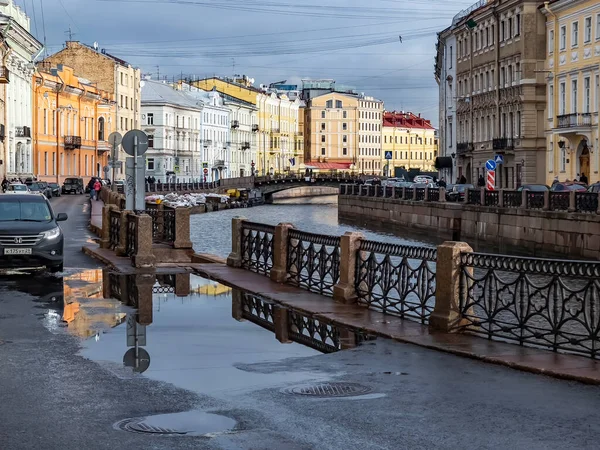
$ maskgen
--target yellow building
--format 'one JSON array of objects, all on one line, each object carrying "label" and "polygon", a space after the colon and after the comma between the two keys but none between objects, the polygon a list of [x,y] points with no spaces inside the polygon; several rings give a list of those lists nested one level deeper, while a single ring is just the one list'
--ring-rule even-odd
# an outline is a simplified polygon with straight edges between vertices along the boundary
[{"label": "yellow building", "polygon": [[419,169],[425,172],[435,171],[434,165],[438,149],[438,143],[434,128],[428,120],[409,112],[393,112],[383,113],[383,147],[382,162],[384,175],[394,176],[396,168],[413,169]]},{"label": "yellow building", "polygon": [[[253,124],[253,131],[257,133],[258,148],[256,166],[259,174],[287,172],[298,166],[297,157],[300,100],[290,100],[286,95],[267,89],[258,89],[252,86],[253,81],[245,76],[234,79],[214,77],[191,82],[191,84],[203,90],[210,91],[214,89],[221,93],[255,105],[258,110],[258,123]],[[296,165],[292,166],[293,161]]]},{"label": "yellow building", "polygon": [[33,140],[34,172],[41,180],[61,183],[67,177],[82,177],[86,183],[92,176],[104,176],[102,168],[107,164],[110,147],[107,141],[109,135],[114,129],[116,110],[114,96],[105,91],[101,91],[87,81],[76,76],[70,67],[59,65],[52,69],[46,62],[37,66],[33,79],[33,126],[32,132]]},{"label": "yellow building", "polygon": [[359,122],[358,107],[359,97],[337,92],[331,92],[311,98],[306,104],[304,131],[305,151],[305,167],[317,171],[349,171],[355,168],[358,152]]},{"label": "yellow building", "polygon": [[547,148],[546,153],[546,181],[549,185],[556,178],[561,181],[572,180],[579,174],[584,174],[590,183],[599,181],[599,143],[600,131],[598,118],[600,107],[600,3],[596,0],[553,0],[539,7],[546,18],[547,53],[546,62],[547,88],[546,129]]}]

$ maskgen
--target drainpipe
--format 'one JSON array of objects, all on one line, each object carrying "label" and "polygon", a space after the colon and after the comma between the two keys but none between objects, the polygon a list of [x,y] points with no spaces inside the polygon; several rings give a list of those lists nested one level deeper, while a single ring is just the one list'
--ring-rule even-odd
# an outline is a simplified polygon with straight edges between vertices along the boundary
[{"label": "drainpipe", "polygon": [[[60,149],[60,137],[61,127],[59,111],[59,107],[60,93],[64,91],[66,86],[64,82],[57,71],[57,77],[60,82],[61,87],[56,89],[56,111],[55,116],[56,138],[57,148],[56,169],[57,183],[59,183],[60,177],[60,162],[61,158]],[[63,146],[63,156],[64,154],[64,144]]]},{"label": "drainpipe", "polygon": [[[78,95],[79,111],[79,122],[80,123],[76,122],[79,134],[81,134],[80,131],[80,125],[82,106],[82,99],[84,95],[88,92],[83,84],[81,85],[83,88],[81,94]],[[83,142],[79,149],[79,157],[78,168],[80,178],[82,176],[81,171],[81,157]],[[74,125],[73,134],[74,136],[75,134],[75,129],[76,127]]]}]

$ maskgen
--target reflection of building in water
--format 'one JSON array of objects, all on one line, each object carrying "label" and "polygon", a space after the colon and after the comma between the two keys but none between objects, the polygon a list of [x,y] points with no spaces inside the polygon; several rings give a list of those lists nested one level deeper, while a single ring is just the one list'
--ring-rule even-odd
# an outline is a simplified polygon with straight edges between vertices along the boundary
[{"label": "reflection of building in water", "polygon": [[231,292],[231,288],[222,284],[214,282],[210,282],[210,284],[206,284],[197,287],[190,290],[190,293],[208,296],[214,296],[214,297],[222,295],[227,295]]},{"label": "reflection of building in water", "polygon": [[103,298],[103,270],[88,270],[64,278],[64,299],[63,322],[67,323],[68,331],[80,337],[85,338],[95,335],[100,329],[114,327],[122,323],[125,319],[125,315],[121,310],[121,304],[112,300]]}]

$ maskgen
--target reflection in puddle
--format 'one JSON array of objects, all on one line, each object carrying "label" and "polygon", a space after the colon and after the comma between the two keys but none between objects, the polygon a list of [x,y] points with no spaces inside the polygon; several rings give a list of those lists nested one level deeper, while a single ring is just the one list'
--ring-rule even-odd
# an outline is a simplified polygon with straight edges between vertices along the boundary
[{"label": "reflection in puddle", "polygon": [[[94,301],[111,303],[110,297],[120,300],[127,307],[118,309],[122,322],[114,321],[115,326],[95,339],[85,340],[82,355],[99,363],[108,369],[126,366],[130,372],[141,373],[150,378],[175,384],[180,387],[201,393],[227,397],[243,392],[310,380],[326,381],[330,376],[303,370],[284,372],[274,370],[248,371],[239,368],[281,361],[288,358],[313,356],[321,353],[298,344],[281,345],[272,333],[246,321],[240,322],[232,319],[232,289],[217,283],[189,273],[164,275],[118,275],[105,270],[101,282],[103,299]],[[124,316],[128,306],[136,309]]]}]

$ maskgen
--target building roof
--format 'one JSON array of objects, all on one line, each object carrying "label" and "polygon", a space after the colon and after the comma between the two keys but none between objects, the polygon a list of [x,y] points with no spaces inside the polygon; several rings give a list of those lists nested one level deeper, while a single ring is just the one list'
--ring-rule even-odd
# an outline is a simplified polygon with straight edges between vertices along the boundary
[{"label": "building roof", "polygon": [[399,112],[393,111],[391,112],[385,112],[383,118],[383,126],[386,127],[409,128],[418,129],[427,129],[436,130],[431,124],[430,120],[425,119],[411,112]]},{"label": "building roof", "polygon": [[199,100],[195,100],[181,91],[175,89],[170,85],[162,82],[151,80],[144,80],[141,91],[141,100],[142,104],[168,104],[180,106],[193,109],[200,109]]}]

